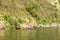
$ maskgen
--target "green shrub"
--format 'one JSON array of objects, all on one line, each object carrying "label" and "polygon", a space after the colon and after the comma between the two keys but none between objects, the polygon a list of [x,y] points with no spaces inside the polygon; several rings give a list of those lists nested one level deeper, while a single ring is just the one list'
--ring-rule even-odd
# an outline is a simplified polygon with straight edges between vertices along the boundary
[{"label": "green shrub", "polygon": [[60,0],[58,0],[59,5],[60,4]]},{"label": "green shrub", "polygon": [[38,17],[34,17],[36,21],[37,25],[38,24],[42,23],[40,21],[42,20]]},{"label": "green shrub", "polygon": [[10,25],[18,26],[16,25],[18,25],[17,21],[13,19],[10,15],[4,15],[4,19],[10,23]]},{"label": "green shrub", "polygon": [[42,24],[47,24],[48,21],[46,19],[42,19]]},{"label": "green shrub", "polygon": [[22,23],[24,22],[20,19],[18,19],[19,24],[20,23]]},{"label": "green shrub", "polygon": [[34,2],[27,2],[25,6],[27,11],[28,12],[34,17],[38,15],[35,13],[34,13],[33,9],[37,11],[39,8],[39,7],[38,3]]},{"label": "green shrub", "polygon": [[39,7],[40,6],[36,3],[32,2],[27,2],[25,6],[26,6],[26,10],[29,11],[33,9],[38,9]]}]

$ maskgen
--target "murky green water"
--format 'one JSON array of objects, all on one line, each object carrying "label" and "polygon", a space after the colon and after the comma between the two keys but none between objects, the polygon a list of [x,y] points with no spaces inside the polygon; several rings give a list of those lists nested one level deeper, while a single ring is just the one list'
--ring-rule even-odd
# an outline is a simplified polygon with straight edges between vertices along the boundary
[{"label": "murky green water", "polygon": [[5,37],[0,37],[0,40],[60,40],[60,28],[45,28],[39,27],[41,28],[38,28],[34,30],[34,29],[30,31],[25,29],[23,30],[6,30],[5,33]]}]

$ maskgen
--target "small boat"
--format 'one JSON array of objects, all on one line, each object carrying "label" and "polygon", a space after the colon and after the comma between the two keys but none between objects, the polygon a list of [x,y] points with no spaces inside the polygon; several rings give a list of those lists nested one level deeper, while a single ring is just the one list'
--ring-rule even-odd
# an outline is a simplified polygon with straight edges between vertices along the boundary
[{"label": "small boat", "polygon": [[16,30],[20,30],[21,28],[20,27],[16,27]]}]

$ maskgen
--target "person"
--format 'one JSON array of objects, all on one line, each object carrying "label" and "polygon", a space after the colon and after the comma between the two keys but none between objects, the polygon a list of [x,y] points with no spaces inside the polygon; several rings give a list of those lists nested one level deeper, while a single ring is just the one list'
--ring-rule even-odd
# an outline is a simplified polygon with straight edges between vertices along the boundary
[{"label": "person", "polygon": [[29,32],[30,31],[33,29],[32,25],[29,25],[28,28]]},{"label": "person", "polygon": [[36,23],[35,25],[34,23],[33,28],[36,29],[37,27]]}]

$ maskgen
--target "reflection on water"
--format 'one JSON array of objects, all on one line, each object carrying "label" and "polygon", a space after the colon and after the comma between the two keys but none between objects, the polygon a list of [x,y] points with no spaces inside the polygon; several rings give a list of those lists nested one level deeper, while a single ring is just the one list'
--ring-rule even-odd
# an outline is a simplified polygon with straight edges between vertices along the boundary
[{"label": "reflection on water", "polygon": [[5,30],[0,30],[0,40],[4,40],[5,36]]},{"label": "reflection on water", "polygon": [[5,38],[0,36],[0,40],[5,40]]}]

